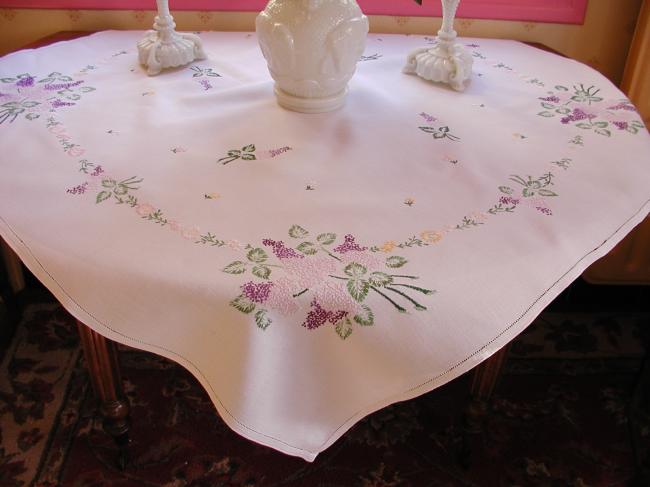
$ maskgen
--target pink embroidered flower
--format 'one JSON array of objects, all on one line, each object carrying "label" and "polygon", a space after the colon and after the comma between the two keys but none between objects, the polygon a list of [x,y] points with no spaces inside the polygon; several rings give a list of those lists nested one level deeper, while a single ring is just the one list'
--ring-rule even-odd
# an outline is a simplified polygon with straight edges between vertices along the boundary
[{"label": "pink embroidered flower", "polygon": [[84,149],[77,145],[76,145],[67,150],[67,154],[72,157],[78,157],[82,156],[85,152],[85,149]]},{"label": "pink embroidered flower", "polygon": [[170,230],[175,231],[177,232],[181,230],[181,225],[178,221],[174,220],[168,220],[168,224],[167,225]]},{"label": "pink embroidered flower", "polygon": [[355,315],[361,310],[361,306],[351,296],[346,287],[345,281],[339,280],[328,280],[323,282],[320,286],[314,290],[314,299],[318,301],[322,307],[328,310],[334,310],[344,311],[351,316]]},{"label": "pink embroidered flower", "polygon": [[268,282],[257,283],[250,281],[241,286],[242,292],[243,295],[253,302],[263,304],[268,300],[273,283]]},{"label": "pink embroidered flower", "polygon": [[570,122],[580,121],[581,120],[588,119],[590,120],[596,118],[596,115],[587,113],[581,108],[574,108],[572,113],[561,119],[561,124],[567,124]]},{"label": "pink embroidered flower", "polygon": [[183,228],[181,231],[181,236],[186,239],[189,240],[195,241],[200,238],[201,233],[199,229],[195,227],[191,227],[193,228]]},{"label": "pink embroidered flower", "polygon": [[336,261],[328,257],[312,257],[303,259],[283,259],[283,265],[285,270],[293,281],[301,288],[312,288],[318,285],[327,279],[328,275],[335,273],[337,269]]},{"label": "pink embroidered flower", "polygon": [[628,122],[622,121],[613,121],[612,123],[620,130],[626,130],[628,127]]},{"label": "pink embroidered flower", "polygon": [[358,245],[355,241],[355,237],[347,233],[344,238],[344,243],[341,244],[333,249],[334,251],[342,254],[351,251],[362,251],[367,250],[367,247],[362,247]]},{"label": "pink embroidered flower", "polygon": [[303,291],[303,289],[299,289],[293,281],[285,277],[283,277],[273,282],[275,283],[271,288],[266,303],[267,306],[276,310],[285,315],[289,315],[295,313],[298,309],[294,296]]},{"label": "pink embroidered flower", "polygon": [[509,196],[501,196],[499,200],[500,203],[506,205],[513,205],[515,206],[519,204],[520,200]]},{"label": "pink embroidered flower", "polygon": [[536,209],[542,213],[548,216],[552,216],[552,211],[549,209],[550,208],[537,206]]},{"label": "pink embroidered flower", "polygon": [[141,216],[146,217],[153,213],[156,209],[151,205],[147,203],[142,203],[144,204],[140,204],[135,207],[137,213]]},{"label": "pink embroidered flower", "polygon": [[240,242],[241,241],[236,240],[232,239],[234,240],[229,240],[225,242],[225,245],[231,249],[235,251],[240,251],[245,249],[246,245]]}]

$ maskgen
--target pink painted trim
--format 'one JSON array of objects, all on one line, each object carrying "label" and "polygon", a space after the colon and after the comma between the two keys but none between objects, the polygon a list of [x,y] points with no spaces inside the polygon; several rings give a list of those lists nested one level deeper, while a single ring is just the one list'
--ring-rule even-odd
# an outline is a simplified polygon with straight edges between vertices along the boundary
[{"label": "pink painted trim", "polygon": [[[462,0],[457,16],[464,18],[548,22],[583,24],[588,0]],[[96,9],[155,10],[155,0],[0,0],[0,7],[17,8],[86,9]],[[411,0],[357,0],[366,14],[416,16],[441,16],[441,3],[436,0],[424,0],[424,6],[419,6]],[[267,4],[265,0],[171,0],[171,10],[242,11],[259,11]]]}]

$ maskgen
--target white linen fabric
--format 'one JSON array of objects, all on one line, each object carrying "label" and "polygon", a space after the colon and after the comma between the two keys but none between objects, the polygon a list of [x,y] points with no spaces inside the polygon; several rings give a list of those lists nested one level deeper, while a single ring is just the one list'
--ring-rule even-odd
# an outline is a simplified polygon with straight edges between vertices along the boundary
[{"label": "white linen fabric", "polygon": [[107,338],[168,357],[186,367],[205,387],[222,418],[237,432],[254,441],[311,461],[365,415],[394,402],[423,394],[466,372],[510,341],[591,263],[606,253],[648,214],[650,193],[650,138],[633,106],[606,78],[582,64],[512,41],[462,39],[475,58],[473,79],[463,94],[400,72],[409,51],[432,40],[420,36],[370,35],[344,108],[333,113],[310,115],[288,112],[276,104],[268,71],[253,33],[201,33],[209,59],[150,78],[137,63],[136,43],[142,32],[103,32],[81,39],[8,55],[0,60],[0,234],[72,314]]}]

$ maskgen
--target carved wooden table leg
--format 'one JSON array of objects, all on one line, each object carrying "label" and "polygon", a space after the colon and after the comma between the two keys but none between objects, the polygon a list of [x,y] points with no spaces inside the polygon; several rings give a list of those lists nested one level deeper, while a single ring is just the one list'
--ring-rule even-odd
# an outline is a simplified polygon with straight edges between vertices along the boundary
[{"label": "carved wooden table leg", "polygon": [[117,356],[115,343],[97,333],[79,321],[77,322],[80,338],[95,395],[100,403],[100,411],[103,417],[103,428],[115,441],[119,450],[117,462],[119,468],[124,469],[127,463],[127,453],[129,422],[129,404],[124,394]]},{"label": "carved wooden table leg", "polygon": [[460,462],[463,467],[468,468],[470,464],[471,452],[469,446],[468,434],[482,433],[485,417],[488,411],[490,400],[498,382],[509,349],[509,345],[507,345],[473,369],[468,403],[464,409],[462,421],[463,425],[463,435],[460,456]]}]

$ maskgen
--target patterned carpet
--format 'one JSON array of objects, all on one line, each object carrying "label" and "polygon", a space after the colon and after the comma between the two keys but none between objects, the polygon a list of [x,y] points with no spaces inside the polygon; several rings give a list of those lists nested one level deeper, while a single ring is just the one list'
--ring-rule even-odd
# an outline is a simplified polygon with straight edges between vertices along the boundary
[{"label": "patterned carpet", "polygon": [[[471,467],[463,469],[456,460],[462,441],[458,413],[465,401],[468,383],[465,376],[425,396],[389,407],[366,418],[311,464],[252,443],[235,434],[221,421],[200,385],[182,368],[157,356],[125,348],[121,352],[127,391],[132,406],[131,463],[124,472],[114,467],[115,448],[100,428],[73,321],[57,304],[30,305],[2,362],[0,374],[0,486],[125,487],[129,486],[194,487],[237,486],[405,487],[448,486],[625,486],[634,476],[634,462],[627,417],[628,406],[650,332],[650,314],[572,313],[544,312],[514,344],[482,433],[467,437],[472,453]],[[644,434],[650,440],[650,425],[646,425]]]}]

